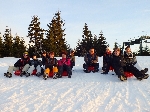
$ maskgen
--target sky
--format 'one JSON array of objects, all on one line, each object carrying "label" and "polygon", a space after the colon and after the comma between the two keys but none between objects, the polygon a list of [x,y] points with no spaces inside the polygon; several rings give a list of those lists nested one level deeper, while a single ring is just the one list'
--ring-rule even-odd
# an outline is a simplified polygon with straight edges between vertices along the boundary
[{"label": "sky", "polygon": [[[11,29],[12,33],[15,37],[16,34],[22,37],[26,40],[26,44],[28,44],[29,38],[25,37],[28,35],[28,28],[33,16],[36,15],[40,18],[41,25],[40,26],[44,29],[48,29],[47,24],[49,24],[54,16],[55,12],[61,11],[61,18],[64,20],[65,24],[63,28],[66,28],[65,32],[66,36],[65,37],[67,42],[71,48],[75,48],[79,39],[82,39],[84,25],[87,23],[88,27],[92,34],[99,36],[100,32],[102,31],[107,42],[110,46],[111,50],[113,47],[115,42],[117,42],[121,45],[131,39],[138,38],[138,36],[146,35],[150,37],[150,0],[93,0],[4,0],[0,0],[0,29],[1,35],[3,35],[7,25]],[[138,49],[139,45],[134,45],[136,46],[132,46],[133,50]],[[142,44],[145,45],[147,44]]]}]

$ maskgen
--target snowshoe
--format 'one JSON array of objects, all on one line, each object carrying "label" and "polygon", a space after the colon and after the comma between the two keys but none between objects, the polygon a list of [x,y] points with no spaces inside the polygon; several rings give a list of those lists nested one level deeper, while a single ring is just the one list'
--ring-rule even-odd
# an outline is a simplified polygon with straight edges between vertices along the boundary
[{"label": "snowshoe", "polygon": [[57,73],[54,73],[53,75],[53,79],[57,79]]},{"label": "snowshoe", "polygon": [[43,77],[44,80],[47,80],[48,76],[49,78],[48,74],[44,74]]}]

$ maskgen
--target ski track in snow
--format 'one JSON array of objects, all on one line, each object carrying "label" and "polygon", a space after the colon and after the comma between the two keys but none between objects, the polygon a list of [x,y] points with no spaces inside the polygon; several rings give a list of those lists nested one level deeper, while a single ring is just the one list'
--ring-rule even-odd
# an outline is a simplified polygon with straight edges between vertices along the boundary
[{"label": "ski track in snow", "polygon": [[[18,59],[14,58],[4,58],[0,59],[0,69],[1,73],[0,80],[0,112],[12,112],[10,111],[19,112],[32,112],[30,111],[37,112],[41,111],[44,112],[150,112],[150,78],[146,80],[139,81],[134,77],[128,78],[128,81],[122,82],[118,79],[116,75],[110,75],[113,73],[111,72],[107,75],[100,74],[100,72],[96,73],[84,73],[82,66],[83,62],[83,58],[76,57],[76,65],[74,68],[73,74],[71,79],[64,77],[60,79],[54,79],[48,78],[47,80],[43,80],[42,77],[38,77],[34,76],[26,77],[13,76],[12,78],[7,78],[2,75],[8,69],[8,65],[12,65]],[[142,67],[149,67],[150,71],[150,61],[147,61],[147,63],[142,64],[143,60],[149,59],[147,57],[143,58],[138,56],[138,62],[144,66]],[[102,58],[99,58],[100,68],[102,65]]]}]

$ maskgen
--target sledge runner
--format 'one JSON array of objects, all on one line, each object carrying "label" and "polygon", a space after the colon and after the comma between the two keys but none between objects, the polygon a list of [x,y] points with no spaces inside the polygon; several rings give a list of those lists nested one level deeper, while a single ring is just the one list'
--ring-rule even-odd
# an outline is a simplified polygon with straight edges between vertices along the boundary
[{"label": "sledge runner", "polygon": [[21,76],[25,75],[30,66],[29,64],[30,60],[30,57],[28,56],[28,52],[24,52],[22,57],[20,57],[22,58],[18,60],[14,65],[15,66],[9,66],[8,71],[7,69],[7,73],[4,73],[4,76],[9,77],[9,78],[13,76],[12,75],[13,71],[20,70],[21,72],[20,76]]}]

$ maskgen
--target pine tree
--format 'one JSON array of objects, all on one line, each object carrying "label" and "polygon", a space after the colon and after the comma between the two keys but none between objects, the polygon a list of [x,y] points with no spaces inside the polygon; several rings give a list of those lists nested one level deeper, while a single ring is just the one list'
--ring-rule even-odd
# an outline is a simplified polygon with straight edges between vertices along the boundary
[{"label": "pine tree", "polygon": [[13,56],[13,47],[12,49],[13,41],[13,37],[11,35],[11,29],[6,28],[4,35],[3,36],[4,40],[3,44],[4,42],[4,57],[9,57]]},{"label": "pine tree", "polygon": [[44,34],[44,29],[41,28],[40,25],[39,19],[41,18],[37,18],[39,17],[34,15],[32,18],[32,20],[28,28],[28,36],[30,39],[29,43],[30,43],[34,46],[33,49],[34,47],[34,52],[37,53],[41,52],[42,48],[41,47]]},{"label": "pine tree", "polygon": [[3,56],[4,50],[3,51],[4,47],[3,40],[2,41],[1,32],[0,34],[0,58],[4,57]]},{"label": "pine tree", "polygon": [[103,35],[103,32],[101,31],[97,40],[97,44],[95,45],[95,49],[97,52],[98,57],[99,56],[103,56],[103,55],[105,52],[105,50],[107,46],[106,43],[107,45],[106,39]]},{"label": "pine tree", "polygon": [[26,48],[24,39],[19,37],[20,36],[16,35],[13,40],[14,40],[13,44],[12,48],[13,46],[13,56],[17,58],[21,57],[24,51],[25,53],[26,49]]},{"label": "pine tree", "polygon": [[150,50],[148,46],[146,45],[142,51],[142,56],[149,56],[150,54]]},{"label": "pine tree", "polygon": [[87,25],[86,22],[83,29],[83,33],[82,38],[83,38],[81,42],[80,39],[77,44],[78,44],[76,48],[76,54],[79,56],[84,56],[87,52],[88,54],[89,49],[94,47],[94,44],[93,37],[90,30],[89,30]]},{"label": "pine tree", "polygon": [[62,20],[60,16],[60,12],[58,11],[59,12],[55,13],[55,15],[52,20],[51,23],[47,24],[48,28],[46,35],[46,39],[43,40],[43,44],[44,43],[42,47],[46,49],[44,50],[51,51],[55,52],[55,55],[58,56],[59,56],[60,53],[63,49],[63,51],[67,51],[69,49],[66,40],[65,42],[65,38],[64,38],[66,34],[64,33],[65,29],[63,29],[63,28],[65,24],[63,20]]}]

